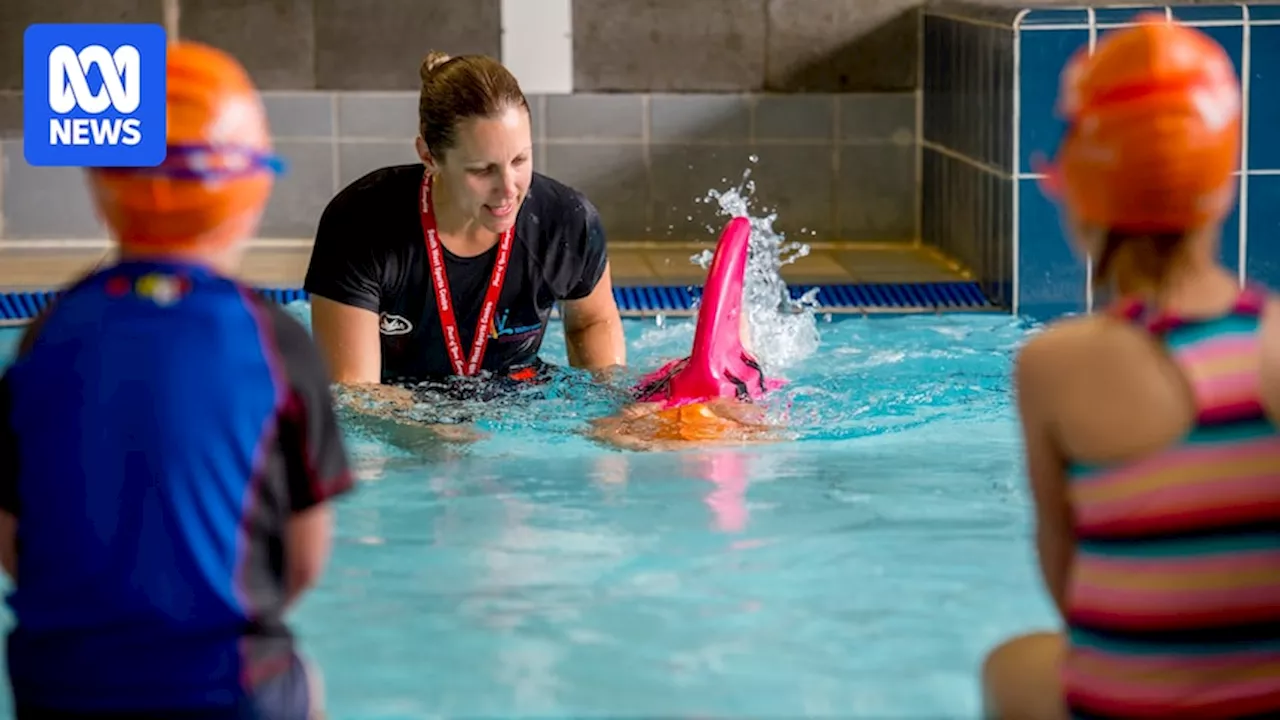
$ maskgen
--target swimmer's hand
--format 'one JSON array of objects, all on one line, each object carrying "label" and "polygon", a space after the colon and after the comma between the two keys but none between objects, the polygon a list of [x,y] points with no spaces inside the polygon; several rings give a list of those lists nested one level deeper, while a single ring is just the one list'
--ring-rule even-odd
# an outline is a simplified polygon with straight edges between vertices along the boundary
[{"label": "swimmer's hand", "polygon": [[336,408],[354,413],[360,416],[390,422],[396,425],[424,429],[431,432],[435,437],[446,442],[467,443],[484,439],[488,436],[469,425],[427,423],[417,421],[411,416],[417,402],[413,392],[406,388],[390,385],[366,383],[339,385],[334,395]]},{"label": "swimmer's hand", "polygon": [[470,425],[454,424],[434,424],[425,426],[442,440],[451,442],[464,443],[476,442],[484,439],[489,436]]},{"label": "swimmer's hand", "polygon": [[408,412],[413,408],[414,400],[412,392],[405,388],[377,383],[339,384],[334,395],[336,407],[343,410],[347,410],[384,417],[391,419],[393,414]]},{"label": "swimmer's hand", "polygon": [[590,371],[594,382],[605,385],[611,385],[617,381],[626,379],[627,366],[616,364],[595,369]]}]

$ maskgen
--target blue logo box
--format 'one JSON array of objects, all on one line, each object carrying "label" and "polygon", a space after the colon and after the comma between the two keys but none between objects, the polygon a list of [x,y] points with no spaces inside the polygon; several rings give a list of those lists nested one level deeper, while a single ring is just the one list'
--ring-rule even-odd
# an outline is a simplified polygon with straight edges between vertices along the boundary
[{"label": "blue logo box", "polygon": [[164,28],[157,24],[33,24],[24,33],[24,157],[31,166],[120,167],[155,167],[163,162],[166,155],[166,66],[167,40]]}]

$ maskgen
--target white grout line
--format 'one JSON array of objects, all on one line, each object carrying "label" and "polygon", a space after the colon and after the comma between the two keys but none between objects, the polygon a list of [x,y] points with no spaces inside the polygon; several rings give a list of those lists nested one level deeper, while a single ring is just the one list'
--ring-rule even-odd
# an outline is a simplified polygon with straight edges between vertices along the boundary
[{"label": "white grout line", "polygon": [[1025,9],[1020,10],[1014,20],[1013,39],[1012,138],[1012,174],[1015,180],[1011,185],[1011,231],[1012,251],[1011,314],[1017,316],[1020,311],[1020,289],[1021,283],[1020,262],[1021,238],[1020,234],[1021,138],[1021,100],[1020,84],[1022,68],[1021,63],[1021,22],[1031,10]]},{"label": "white grout line", "polygon": [[[1094,269],[1094,261],[1091,253],[1086,252],[1086,314],[1092,314],[1094,309],[1094,283],[1093,279]],[[1096,22],[1096,12],[1091,6],[1088,10],[1089,24],[1089,54],[1092,55],[1096,49],[1098,30]],[[1171,15],[1171,9],[1166,6],[1166,21]],[[1072,239],[1068,238],[1069,244]]]},{"label": "white grout line", "polygon": [[[1244,23],[1239,20],[1205,20],[1201,21],[1178,21],[1180,25],[1197,28],[1218,27],[1239,27]],[[1028,26],[1021,29],[1032,31],[1044,31],[1085,30],[1089,26],[1084,24],[1046,24]],[[1136,23],[1123,23],[1098,23],[1095,27],[1105,30],[1136,27]],[[1280,25],[1280,19],[1271,21],[1255,21],[1253,25]]]},{"label": "white grout line", "polygon": [[[1251,89],[1250,77],[1251,73],[1251,36],[1248,5],[1242,6],[1245,21],[1242,28],[1241,79],[1241,138],[1240,147],[1241,155],[1239,196],[1238,259],[1238,280],[1242,288],[1247,281],[1248,223],[1249,155],[1249,120]],[[1268,173],[1280,173],[1280,171],[1268,171]]]},{"label": "white grout line", "polygon": [[931,141],[921,140],[919,145],[923,148],[928,149],[972,167],[1001,178],[1010,180],[1014,179],[1014,174],[971,157],[963,153],[951,149]]},{"label": "white grout line", "polygon": [[[1031,11],[1025,8],[1009,24],[983,19],[960,16],[933,10],[925,11],[929,16],[971,25],[1009,30],[1014,32],[1021,31],[1037,31],[1090,30],[1090,23],[1057,23],[1029,25],[1022,25],[1022,19]],[[1200,28],[1207,27],[1234,27],[1249,23],[1255,26],[1271,26],[1280,25],[1280,19],[1260,20],[1248,21],[1247,5],[1236,4],[1244,9],[1244,19],[1196,20],[1177,20],[1184,26]],[[1121,22],[1095,23],[1094,27],[1102,29],[1133,27],[1135,23]],[[1166,15],[1172,18],[1172,10],[1170,6],[1165,6]],[[1134,11],[1152,6],[1134,6]]]},{"label": "white grout line", "polygon": [[335,196],[342,188],[341,176],[340,145],[341,135],[340,120],[339,95],[335,93],[330,98],[330,117],[333,136],[329,139],[331,147],[331,191]]}]

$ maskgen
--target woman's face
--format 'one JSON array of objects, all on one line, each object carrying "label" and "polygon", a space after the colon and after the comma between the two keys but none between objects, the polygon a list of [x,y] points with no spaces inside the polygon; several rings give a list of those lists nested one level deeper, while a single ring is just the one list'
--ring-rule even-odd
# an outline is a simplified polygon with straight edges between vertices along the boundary
[{"label": "woman's face", "polygon": [[460,122],[456,129],[456,143],[439,158],[435,168],[449,188],[448,200],[457,212],[496,233],[504,232],[514,225],[518,211],[528,193],[533,167],[530,115],[521,107],[513,105],[497,116],[470,118]]}]

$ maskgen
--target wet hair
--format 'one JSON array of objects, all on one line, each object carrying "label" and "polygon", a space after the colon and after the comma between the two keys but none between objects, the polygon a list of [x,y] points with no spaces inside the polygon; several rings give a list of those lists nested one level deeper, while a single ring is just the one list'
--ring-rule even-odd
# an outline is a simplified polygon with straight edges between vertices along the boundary
[{"label": "wet hair", "polygon": [[1142,280],[1157,287],[1162,286],[1172,270],[1178,255],[1186,243],[1186,234],[1179,232],[1149,233],[1135,233],[1110,229],[1106,234],[1101,251],[1094,260],[1093,273],[1095,283],[1101,285],[1110,283],[1115,278],[1118,263],[1122,263]]},{"label": "wet hair", "polygon": [[493,117],[512,107],[522,107],[527,113],[530,107],[516,79],[498,60],[482,55],[465,55],[453,57],[438,51],[431,51],[422,62],[420,68],[419,132],[428,149],[437,159],[455,145],[457,125],[462,121],[476,117]]}]

